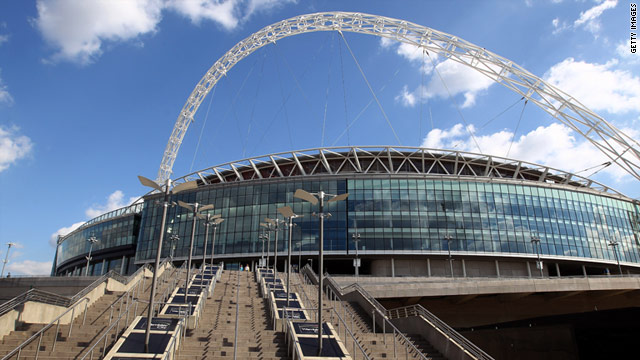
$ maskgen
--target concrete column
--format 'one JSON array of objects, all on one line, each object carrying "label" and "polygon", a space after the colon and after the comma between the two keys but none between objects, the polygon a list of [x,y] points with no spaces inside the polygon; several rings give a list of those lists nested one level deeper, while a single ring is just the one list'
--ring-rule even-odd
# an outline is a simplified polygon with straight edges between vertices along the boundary
[{"label": "concrete column", "polygon": [[101,270],[101,274],[99,275],[103,275],[105,273],[105,269],[106,259],[103,259]]},{"label": "concrete column", "polygon": [[430,260],[431,259],[427,258],[427,273],[428,277],[431,277],[431,267]]},{"label": "concrete column", "polygon": [[559,265],[558,263],[555,263],[556,270],[557,272],[557,276],[560,277],[561,275]]},{"label": "concrete column", "polygon": [[500,271],[499,264],[498,260],[495,260],[495,264],[496,272],[497,277],[500,278]]},{"label": "concrete column", "polygon": [[586,267],[583,265],[582,266],[583,276],[586,277],[587,277]]},{"label": "concrete column", "polygon": [[120,269],[120,274],[123,274],[124,275],[126,259],[126,256],[123,256],[122,259]]},{"label": "concrete column", "polygon": [[395,267],[394,258],[391,258],[391,277],[395,277]]},{"label": "concrete column", "polygon": [[530,278],[532,277],[530,265],[531,264],[527,261],[526,263],[528,276]]},{"label": "concrete column", "polygon": [[466,270],[465,261],[463,258],[461,261],[462,267],[463,277],[467,278]]}]

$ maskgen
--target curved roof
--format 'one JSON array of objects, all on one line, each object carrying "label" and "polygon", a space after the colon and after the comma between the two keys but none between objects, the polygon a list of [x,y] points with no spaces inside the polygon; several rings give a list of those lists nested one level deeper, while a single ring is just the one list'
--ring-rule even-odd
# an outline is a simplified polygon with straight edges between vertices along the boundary
[{"label": "curved roof", "polygon": [[356,146],[351,147],[336,147],[316,148],[271,154],[249,158],[210,167],[177,178],[174,182],[197,181],[201,185],[276,178],[287,178],[303,176],[318,176],[376,174],[398,174],[422,176],[446,176],[460,178],[478,178],[533,182],[554,185],[564,185],[607,194],[630,200],[627,196],[601,183],[569,172],[538,164],[496,156],[461,151],[395,146]]}]

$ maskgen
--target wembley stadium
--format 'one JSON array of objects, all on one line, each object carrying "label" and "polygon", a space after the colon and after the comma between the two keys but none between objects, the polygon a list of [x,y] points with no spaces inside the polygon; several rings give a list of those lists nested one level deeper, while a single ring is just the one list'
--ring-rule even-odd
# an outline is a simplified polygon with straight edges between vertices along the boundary
[{"label": "wembley stadium", "polygon": [[[401,147],[350,147],[346,148],[321,148],[266,155],[211,167],[176,179],[175,183],[197,180],[198,188],[171,196],[171,201],[214,205],[207,213],[220,215],[223,220],[213,240],[211,230],[206,241],[215,241],[213,253],[216,260],[233,266],[255,264],[269,253],[271,265],[276,234],[272,231],[267,243],[261,240],[264,218],[282,218],[277,209],[286,205],[303,217],[295,219],[292,231],[292,265],[309,263],[318,253],[318,219],[313,217],[314,205],[292,197],[297,189],[349,195],[347,199],[327,207],[332,216],[324,222],[325,269],[331,274],[352,274],[356,246],[361,263],[360,274],[378,276],[515,276],[566,276],[640,272],[638,220],[639,206],[637,202],[595,181],[556,169],[516,160],[463,152]],[[143,202],[102,215],[59,240],[55,268],[55,275],[83,275],[86,270],[86,255],[92,250],[89,274],[98,275],[112,269],[129,273],[155,258],[162,210],[158,203],[163,195],[156,192],[146,195]],[[193,218],[189,209],[171,205],[167,214],[166,231],[175,241],[164,241],[161,257],[173,256],[175,262],[184,262],[188,256]],[[201,263],[205,244],[205,221],[196,218],[194,261]],[[287,231],[283,228],[277,233],[278,267],[283,268],[288,245]],[[94,245],[85,240],[92,236],[101,240]],[[543,264],[541,273],[536,263],[539,255]]]}]

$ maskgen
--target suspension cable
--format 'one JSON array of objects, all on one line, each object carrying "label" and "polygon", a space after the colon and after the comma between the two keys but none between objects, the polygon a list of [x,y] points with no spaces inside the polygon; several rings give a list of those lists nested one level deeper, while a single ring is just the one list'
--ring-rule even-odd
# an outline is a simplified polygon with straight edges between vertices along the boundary
[{"label": "suspension cable", "polygon": [[[271,127],[274,123],[280,113],[285,107],[286,104],[291,97],[295,89],[291,89],[289,93],[285,99],[272,118],[267,127],[263,132],[259,140],[255,142],[254,147],[251,152],[252,154],[257,147],[264,139],[267,133]],[[313,60],[317,59],[318,56],[323,49],[326,44],[328,36],[316,52]],[[307,66],[302,73],[302,77],[304,77],[310,68],[313,61],[308,61]],[[295,80],[298,87],[300,89],[299,83],[295,75],[291,72],[291,68],[287,67]],[[276,51],[275,52],[279,59],[280,55],[277,50],[277,47],[275,47]],[[289,65],[283,57],[283,60],[287,66]],[[303,92],[303,96],[308,100]]]},{"label": "suspension cable", "polygon": [[[349,130],[361,117],[366,111],[373,103],[374,99],[372,98],[360,111],[354,119],[349,123],[347,127],[334,141],[331,146],[335,146],[335,145]],[[381,86],[378,92],[380,93],[384,91],[386,87],[396,76],[400,70],[399,66],[389,80],[385,84]]]},{"label": "suspension cable", "polygon": [[253,98],[253,104],[247,127],[247,131],[246,135],[243,140],[242,153],[242,158],[244,158],[246,153],[246,147],[251,130],[254,118],[255,110],[257,102],[257,99],[259,95],[264,72],[264,66],[266,54],[267,53],[263,52],[262,60],[258,82],[256,89],[255,95]]},{"label": "suspension cable", "polygon": [[346,90],[344,76],[344,68],[342,50],[342,42],[338,42],[339,46],[340,60],[341,71],[341,75],[343,94],[344,109],[345,119],[345,127],[347,131],[347,145],[351,146],[350,145],[350,137],[348,129],[349,128],[348,113],[346,94]]},{"label": "suspension cable", "polygon": [[[276,56],[276,69],[278,77],[280,87],[280,91],[282,102],[281,106],[284,114],[285,122],[287,126],[287,132],[290,145],[291,149],[295,148],[293,145],[291,130],[286,103],[289,97],[285,98],[283,83],[282,78],[280,70],[280,63],[278,62]],[[272,52],[276,52],[273,49]]]},{"label": "suspension cable", "polygon": [[339,31],[340,34],[345,43],[345,44],[358,68],[371,93],[377,104],[387,123],[391,129],[396,139],[401,146],[402,144],[391,123],[378,98],[372,88],[364,72],[356,58],[347,41],[342,31]]},{"label": "suspension cable", "polygon": [[328,105],[329,95],[330,90],[331,72],[331,64],[333,57],[334,43],[335,33],[332,33],[331,49],[330,53],[328,69],[327,84],[325,95],[325,101],[323,119],[321,137],[321,147],[324,147],[325,132],[326,126],[326,121]]},{"label": "suspension cable", "polygon": [[506,108],[501,112],[495,116],[490,119],[481,126],[478,130],[481,130],[494,120],[501,116],[502,115],[513,107],[519,102],[525,99],[525,97],[522,97]]},{"label": "suspension cable", "polygon": [[524,111],[528,102],[528,100],[525,100],[523,107],[521,111],[519,119],[510,143],[507,153],[505,157],[509,158],[509,154],[516,137],[521,121],[522,120]]},{"label": "suspension cable", "polygon": [[419,97],[419,134],[418,144],[422,145],[422,121],[423,117],[422,113],[423,111],[423,107],[422,94],[424,90],[424,71],[422,67],[424,66],[425,60],[425,53],[423,50],[422,55],[422,59],[420,71],[421,73],[421,83]]},{"label": "suspension cable", "polygon": [[465,125],[465,128],[472,138],[474,142],[480,153],[483,153],[476,138],[472,131],[470,131],[469,126],[460,109],[457,103],[453,97],[448,87],[436,66],[428,51],[427,53],[426,49],[425,52],[429,58],[432,64],[434,69],[446,90],[448,94],[450,101],[454,104],[459,115]]},{"label": "suspension cable", "polygon": [[213,88],[211,94],[210,101],[208,105],[206,113],[200,133],[198,139],[190,167],[189,172],[191,173],[193,168],[198,151],[201,141],[204,130],[205,129],[209,114],[210,110],[216,90],[217,86],[217,83]]}]

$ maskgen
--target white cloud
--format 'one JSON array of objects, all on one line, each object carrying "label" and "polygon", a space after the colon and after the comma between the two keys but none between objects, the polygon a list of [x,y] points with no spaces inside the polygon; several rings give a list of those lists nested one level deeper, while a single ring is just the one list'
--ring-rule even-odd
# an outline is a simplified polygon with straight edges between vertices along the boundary
[{"label": "white cloud", "polygon": [[82,222],[78,222],[73,224],[72,225],[67,227],[63,227],[59,229],[50,236],[49,243],[54,249],[57,245],[57,240],[59,235],[63,236],[70,233],[85,223],[83,220]]},{"label": "white cloud", "polygon": [[615,69],[618,64],[616,59],[603,64],[589,63],[582,61],[576,61],[572,58],[568,58],[563,61],[551,67],[544,76],[545,80],[574,97],[586,106],[593,110],[603,110],[613,114],[619,114],[631,111],[640,111],[640,78],[625,70]]},{"label": "white cloud", "polygon": [[10,166],[19,160],[28,156],[31,152],[33,145],[29,137],[18,134],[19,129],[16,127],[7,128],[0,126],[0,172],[4,171]]},{"label": "white cloud", "polygon": [[[460,94],[464,95],[464,102],[460,105],[464,108],[474,106],[477,95],[495,83],[493,79],[468,66],[449,59],[441,61],[437,55],[425,56],[420,48],[411,44],[399,43],[396,49],[396,53],[409,61],[420,64],[422,74],[429,76],[426,85],[417,87],[414,91],[410,92],[405,84],[402,91],[395,99],[405,106],[414,106],[419,101],[423,102],[434,97],[446,98]],[[383,39],[379,42],[382,49],[387,49],[392,47],[393,40]],[[486,70],[493,70],[497,72],[497,66],[478,64]]]},{"label": "white cloud", "polygon": [[124,207],[133,203],[139,197],[132,197],[125,201],[124,194],[121,190],[117,190],[108,196],[106,204],[102,205],[96,204],[87,209],[85,213],[88,218],[94,218],[108,212]]},{"label": "white cloud", "polygon": [[296,2],[293,0],[131,0],[123,1],[101,0],[37,0],[38,17],[33,22],[44,37],[57,50],[52,60],[65,60],[84,64],[88,64],[103,52],[104,42],[118,42],[134,40],[141,45],[140,36],[154,33],[162,17],[163,11],[174,11],[190,19],[193,23],[197,24],[204,20],[209,20],[219,24],[230,31],[255,13],[266,11],[286,3]]},{"label": "white cloud", "polygon": [[605,10],[615,8],[617,4],[617,0],[607,0],[585,11],[581,12],[579,18],[574,21],[574,27],[578,27],[582,26],[592,33],[597,34],[601,28],[601,24],[599,18]]},{"label": "white cloud", "polygon": [[[137,196],[126,199],[124,197],[124,193],[120,190],[116,190],[107,197],[105,204],[95,204],[85,210],[85,214],[89,220],[111,211],[133,204],[133,203],[140,198]],[[70,226],[60,228],[50,236],[49,243],[52,247],[56,247],[58,235],[64,236],[72,232],[85,223],[84,221],[75,223]]]},{"label": "white cloud", "polygon": [[37,0],[38,17],[33,21],[46,40],[58,50],[53,59],[62,59],[85,64],[101,54],[104,41],[124,41],[136,38],[143,34],[154,32],[161,18],[162,0],[135,0],[121,1],[99,0],[84,1],[68,0]]},{"label": "white cloud", "polygon": [[6,42],[8,42],[9,38],[9,35],[4,34],[0,34],[0,45],[1,45]]},{"label": "white cloud", "polygon": [[[589,176],[590,172],[579,172],[609,161],[605,155],[583,138],[577,138],[574,132],[563,124],[554,123],[548,126],[540,126],[526,134],[520,135],[512,142],[513,132],[506,130],[499,131],[495,133],[484,135],[474,134],[484,154],[506,157],[509,150],[508,157],[545,165],[567,171],[578,172],[583,176]],[[457,124],[451,128],[446,130],[434,129],[427,134],[421,146],[431,148],[447,148],[473,152],[477,152],[477,147],[467,131],[465,131],[462,124]],[[602,171],[608,174],[618,181],[629,175],[617,166],[609,166]],[[624,129],[629,135],[638,135],[634,131]],[[473,132],[473,127],[469,130]]]},{"label": "white cloud", "polygon": [[408,94],[400,94],[399,98],[404,99],[409,96],[413,97],[415,101],[411,102],[403,101],[404,106],[412,106],[419,101],[425,101],[432,98],[448,98],[450,93],[453,96],[463,93],[464,101],[460,106],[466,108],[474,106],[477,95],[486,90],[496,82],[485,75],[470,67],[448,59],[437,64],[436,67],[437,73],[432,73],[430,78],[425,86],[420,86],[409,94],[405,88],[404,91]]},{"label": "white cloud", "polygon": [[52,266],[52,262],[50,261],[41,262],[29,260],[25,260],[21,262],[8,262],[5,272],[10,272],[15,275],[44,275],[48,276],[51,272]]}]

